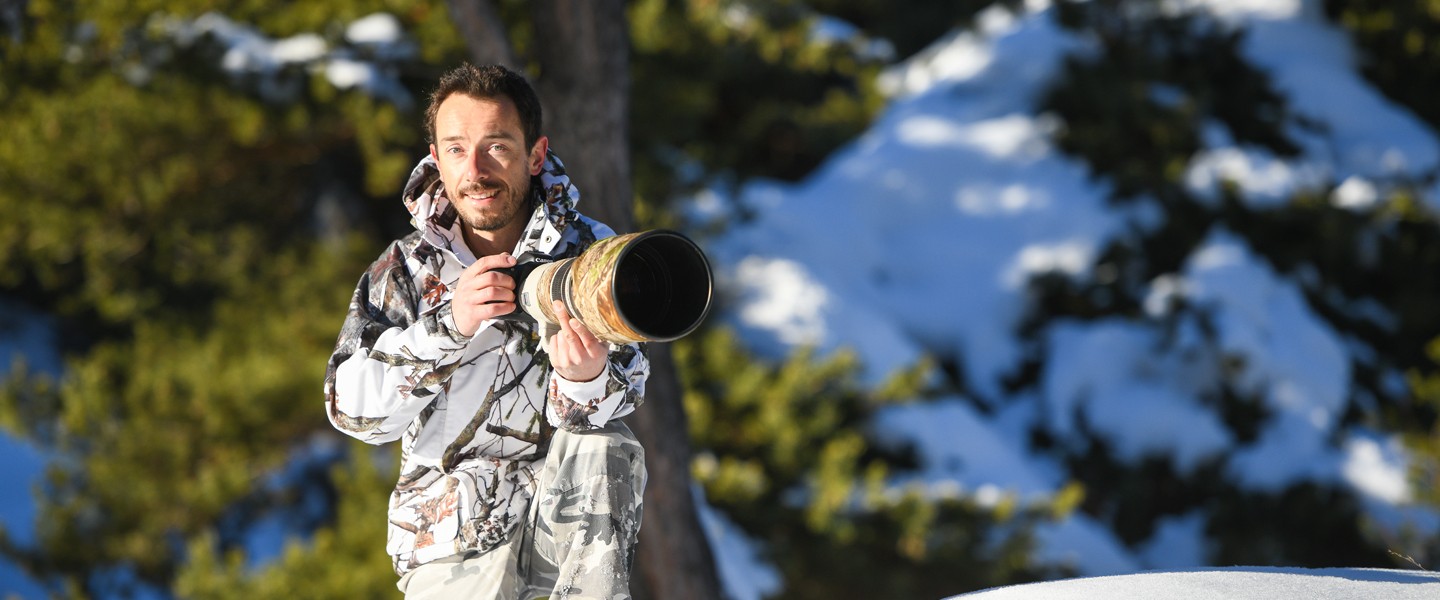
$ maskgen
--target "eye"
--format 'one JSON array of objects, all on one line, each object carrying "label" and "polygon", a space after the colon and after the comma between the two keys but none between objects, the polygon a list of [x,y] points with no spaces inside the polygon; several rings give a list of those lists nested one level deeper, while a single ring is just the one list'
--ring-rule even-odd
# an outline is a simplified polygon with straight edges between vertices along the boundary
[{"label": "eye", "polygon": [[459,154],[463,152],[462,148],[458,146],[451,146],[445,149],[448,154]]}]

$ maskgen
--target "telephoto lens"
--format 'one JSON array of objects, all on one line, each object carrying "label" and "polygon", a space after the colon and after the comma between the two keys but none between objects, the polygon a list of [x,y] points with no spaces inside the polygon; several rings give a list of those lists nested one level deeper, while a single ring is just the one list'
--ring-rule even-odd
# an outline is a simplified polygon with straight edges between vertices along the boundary
[{"label": "telephoto lens", "polygon": [[697,244],[677,232],[657,229],[598,240],[577,257],[551,261],[545,258],[526,257],[508,271],[516,280],[517,310],[501,319],[532,320],[545,325],[559,325],[551,303],[557,299],[599,339],[618,344],[648,341],[671,341],[687,335],[702,323],[710,308],[714,284],[709,263]]}]

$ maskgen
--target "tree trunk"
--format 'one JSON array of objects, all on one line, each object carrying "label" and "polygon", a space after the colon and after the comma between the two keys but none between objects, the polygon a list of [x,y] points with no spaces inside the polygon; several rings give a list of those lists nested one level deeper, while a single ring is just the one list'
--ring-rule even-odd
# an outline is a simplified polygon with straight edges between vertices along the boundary
[{"label": "tree trunk", "polygon": [[536,87],[545,110],[546,130],[552,146],[573,173],[581,194],[580,211],[609,225],[619,233],[629,233],[634,227],[628,128],[629,90],[629,55],[628,31],[622,0],[541,0],[531,6],[536,35],[535,56],[541,70]]},{"label": "tree trunk", "polygon": [[[634,229],[628,126],[629,96],[629,42],[623,0],[537,0],[532,6],[536,41],[534,51],[541,73],[533,79],[545,110],[545,134],[571,174],[581,194],[580,211],[624,234]],[[644,407],[626,419],[646,449],[650,477],[644,497],[645,509],[636,566],[635,595],[658,599],[719,600],[721,592],[713,556],[698,517],[691,486],[688,426],[681,399],[682,390],[668,344],[651,344],[649,355],[652,365]],[[507,41],[504,52],[495,51],[496,30],[504,30],[488,0],[447,0],[473,55],[478,61],[516,60]],[[494,26],[479,24],[487,18]]]},{"label": "tree trunk", "polygon": [[508,39],[505,28],[494,5],[488,0],[447,0],[447,5],[457,30],[465,41],[472,63],[477,65],[498,64],[519,72],[523,72],[523,66],[519,62]]},{"label": "tree trunk", "polygon": [[651,344],[648,355],[652,368],[646,391],[646,405],[627,420],[645,448],[650,479],[644,497],[645,507],[636,568],[643,578],[643,591],[656,600],[678,598],[704,600],[719,600],[722,596],[714,559],[699,520],[691,488],[690,460],[691,450],[688,434],[688,420],[681,402],[683,390],[672,357],[670,344]]}]

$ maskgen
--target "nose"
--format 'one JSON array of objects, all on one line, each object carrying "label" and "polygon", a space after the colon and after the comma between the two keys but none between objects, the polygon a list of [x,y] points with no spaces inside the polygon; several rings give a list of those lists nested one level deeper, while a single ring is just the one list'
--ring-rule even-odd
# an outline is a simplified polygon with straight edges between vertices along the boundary
[{"label": "nose", "polygon": [[492,158],[486,152],[472,152],[466,162],[466,179],[478,182],[487,180],[493,178],[494,167]]}]

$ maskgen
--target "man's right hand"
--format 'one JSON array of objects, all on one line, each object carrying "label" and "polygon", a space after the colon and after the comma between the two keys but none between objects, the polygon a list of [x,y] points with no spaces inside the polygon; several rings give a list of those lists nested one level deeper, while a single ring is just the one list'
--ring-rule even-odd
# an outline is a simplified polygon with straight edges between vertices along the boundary
[{"label": "man's right hand", "polygon": [[510,275],[493,270],[515,266],[516,260],[509,253],[503,253],[482,257],[462,272],[452,296],[452,315],[461,334],[473,337],[483,321],[511,313],[516,309],[515,281]]}]

